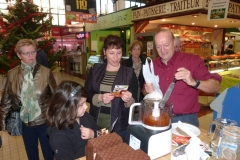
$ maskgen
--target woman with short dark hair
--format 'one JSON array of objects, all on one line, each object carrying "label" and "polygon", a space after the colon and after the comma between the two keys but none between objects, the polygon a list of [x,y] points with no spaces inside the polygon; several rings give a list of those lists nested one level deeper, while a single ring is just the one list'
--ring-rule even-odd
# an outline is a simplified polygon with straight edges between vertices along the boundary
[{"label": "woman with short dark hair", "polygon": [[[105,128],[113,124],[114,121],[118,118],[113,131],[117,133],[124,138],[125,134],[128,124],[129,112],[129,108],[137,99],[137,94],[138,84],[136,76],[132,68],[120,65],[120,62],[125,49],[125,45],[123,41],[119,36],[114,35],[110,35],[105,38],[102,50],[101,59],[102,63],[94,64],[91,68],[89,72],[88,76],[85,82],[85,87],[89,93],[88,100],[90,104],[90,110],[89,112],[93,117],[97,123],[101,128]],[[115,87],[122,87],[127,86],[124,92],[117,94],[113,93]]]}]

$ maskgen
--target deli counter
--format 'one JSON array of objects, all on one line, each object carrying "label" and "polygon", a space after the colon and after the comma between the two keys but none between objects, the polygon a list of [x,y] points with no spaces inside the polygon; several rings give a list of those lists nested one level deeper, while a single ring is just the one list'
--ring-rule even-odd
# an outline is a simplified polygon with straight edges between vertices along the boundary
[{"label": "deli counter", "polygon": [[213,56],[209,56],[201,57],[205,62],[206,66],[208,67],[209,71],[213,73],[216,72],[222,75],[229,74],[233,72],[235,71],[233,70],[239,70],[240,68],[240,53],[236,53],[238,54],[225,55]]}]

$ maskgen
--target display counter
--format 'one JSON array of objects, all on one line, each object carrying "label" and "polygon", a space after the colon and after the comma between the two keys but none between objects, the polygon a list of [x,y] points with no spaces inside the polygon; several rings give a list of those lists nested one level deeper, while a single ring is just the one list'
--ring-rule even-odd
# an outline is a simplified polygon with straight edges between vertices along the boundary
[{"label": "display counter", "polygon": [[67,73],[72,74],[86,75],[86,66],[85,53],[79,54],[75,54],[74,52],[70,52],[72,53],[66,55],[62,55],[61,66],[61,70]]},{"label": "display counter", "polygon": [[213,56],[209,56],[201,57],[205,62],[206,66],[208,67],[209,71],[216,71],[218,70],[223,71],[237,69],[239,68],[240,70],[240,53],[236,53],[238,54],[227,55]]}]

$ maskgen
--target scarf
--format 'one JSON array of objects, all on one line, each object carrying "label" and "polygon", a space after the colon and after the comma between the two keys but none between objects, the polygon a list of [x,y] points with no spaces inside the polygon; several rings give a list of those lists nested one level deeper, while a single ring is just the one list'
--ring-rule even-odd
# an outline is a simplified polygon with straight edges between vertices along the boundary
[{"label": "scarf", "polygon": [[22,62],[21,61],[21,66],[24,71],[24,78],[22,87],[21,96],[22,105],[20,113],[21,120],[25,123],[31,122],[41,114],[41,109],[38,102],[37,95],[35,88],[34,83],[32,72],[36,64],[36,63],[30,66]]}]

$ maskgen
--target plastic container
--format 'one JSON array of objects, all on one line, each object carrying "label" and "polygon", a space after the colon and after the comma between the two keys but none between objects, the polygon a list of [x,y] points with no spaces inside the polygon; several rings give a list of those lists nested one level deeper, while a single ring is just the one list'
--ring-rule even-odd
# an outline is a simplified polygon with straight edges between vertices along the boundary
[{"label": "plastic container", "polygon": [[219,160],[239,160],[240,158],[240,128],[236,126],[227,126],[223,128],[223,133],[219,150]]}]

